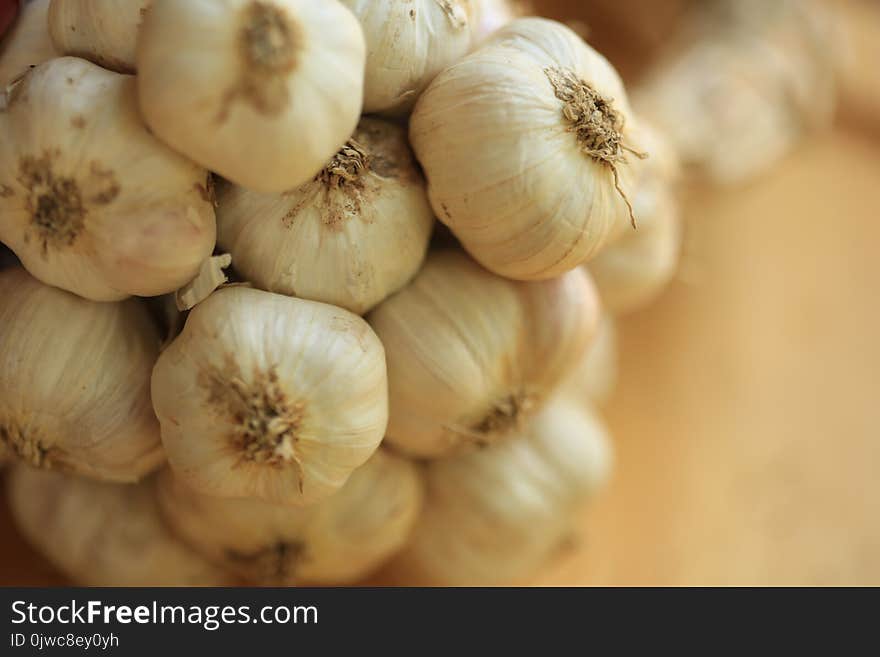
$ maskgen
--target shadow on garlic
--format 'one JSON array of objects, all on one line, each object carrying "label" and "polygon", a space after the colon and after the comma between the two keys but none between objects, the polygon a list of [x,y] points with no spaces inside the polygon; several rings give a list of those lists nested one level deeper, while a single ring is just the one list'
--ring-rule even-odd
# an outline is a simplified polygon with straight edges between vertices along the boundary
[{"label": "shadow on garlic", "polygon": [[361,114],[365,49],[362,31],[355,17],[335,0],[308,1],[294,0],[227,0],[221,3],[154,0],[141,27],[137,48],[137,65],[140,103],[145,119],[157,135],[195,161],[238,184],[257,191],[279,193],[302,185],[315,175],[351,135]]},{"label": "shadow on garlic", "polygon": [[493,275],[456,250],[431,252],[422,270],[407,287],[378,306],[368,319],[384,345],[388,367],[390,413],[387,435],[388,443],[412,456],[436,457],[495,442],[522,425],[578,363],[594,335],[599,317],[599,303],[594,287],[586,273],[580,269],[548,282],[518,283]]},{"label": "shadow on garlic", "polygon": [[29,68],[40,64],[59,55],[52,42],[47,28],[47,17],[50,0],[33,0],[24,4],[20,11],[20,16],[10,31],[0,42],[0,108],[4,103],[3,96],[6,89],[25,74]]},{"label": "shadow on garlic", "polygon": [[529,577],[556,553],[572,534],[573,514],[607,481],[612,465],[611,445],[605,429],[598,417],[582,403],[563,396],[554,398],[526,429],[507,442],[465,455],[428,463],[425,471],[427,490],[425,505],[407,549],[392,563],[393,575],[418,584],[473,585],[507,584]]},{"label": "shadow on garlic", "polygon": [[140,121],[133,77],[110,72],[80,58],[57,58],[32,70],[12,91],[7,109],[0,113],[0,135],[5,147],[0,153],[0,239],[16,252],[26,268],[40,280],[97,301],[119,300],[130,295],[151,296],[173,291],[194,277],[204,259],[210,255],[215,242],[215,219],[208,186],[208,172],[189,162],[154,138]]},{"label": "shadow on garlic", "polygon": [[87,59],[107,69],[122,73],[131,73],[135,71],[135,49],[140,23],[152,0],[51,0],[48,18],[48,27],[53,42],[60,53]]},{"label": "shadow on garlic", "polygon": [[218,239],[220,246],[232,254],[237,270],[258,288],[340,306],[361,315],[408,282],[423,262],[435,220],[427,200],[424,180],[411,154],[404,129],[388,122],[364,117],[352,137],[315,178],[298,189],[280,195],[260,194],[229,184],[218,189]]},{"label": "shadow on garlic", "polygon": [[76,583],[85,586],[215,586],[230,585],[232,578],[200,556],[175,537],[162,518],[155,498],[152,479],[136,485],[108,484],[17,466],[8,477],[7,489],[11,510],[17,526],[26,539],[57,568]]},{"label": "shadow on garlic", "polygon": [[298,506],[314,503],[340,489],[352,472],[373,454],[383,437],[387,421],[387,380],[383,347],[366,322],[341,308],[242,287],[226,287],[215,292],[191,311],[182,332],[160,355],[152,376],[152,396],[168,458],[177,475],[197,491],[223,497],[254,497],[277,503]]},{"label": "shadow on garlic", "polygon": [[523,280],[550,279],[570,270],[597,254],[607,241],[628,228],[632,218],[633,174],[631,162],[645,156],[630,135],[631,115],[623,85],[611,65],[567,27],[543,18],[516,19],[496,33],[485,45],[439,74],[419,99],[410,122],[410,140],[429,182],[429,197],[438,219],[450,227],[471,255],[485,267],[502,276]]},{"label": "shadow on garlic", "polygon": [[157,423],[150,402],[150,373],[158,355],[159,335],[145,307],[133,299],[117,303],[96,303],[42,284],[19,267],[0,272],[0,408],[0,442],[19,459],[35,467],[57,469],[104,480],[136,481],[164,461]]},{"label": "shadow on garlic", "polygon": [[335,494],[313,506],[300,509],[275,505],[252,499],[225,499],[197,494],[167,469],[158,476],[158,496],[167,520],[190,545],[215,563],[256,584],[280,586],[303,583],[338,584],[352,582],[367,575],[404,546],[421,509],[423,498],[421,473],[413,463],[380,449],[360,468],[356,469],[346,484]]},{"label": "shadow on garlic", "polygon": [[466,54],[471,44],[473,22],[471,0],[411,0],[407,2],[389,2],[385,0],[341,0],[359,19],[365,35],[367,46],[366,73],[364,96],[364,112],[375,113],[403,114],[409,112],[418,97],[430,81],[445,68]]}]

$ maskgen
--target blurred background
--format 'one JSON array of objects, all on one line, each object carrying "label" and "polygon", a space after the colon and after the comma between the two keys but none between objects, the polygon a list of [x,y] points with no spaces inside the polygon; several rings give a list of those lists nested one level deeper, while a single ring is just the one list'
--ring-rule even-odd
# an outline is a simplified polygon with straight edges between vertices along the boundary
[{"label": "blurred background", "polygon": [[[605,412],[616,443],[616,469],[611,484],[583,515],[582,532],[533,583],[551,585],[880,584],[880,218],[880,36],[880,3],[858,0],[827,3],[840,30],[840,53],[828,54],[836,66],[838,106],[830,125],[820,121],[763,169],[734,181],[688,175],[681,193],[686,229],[680,272],[654,305],[619,319],[620,374],[617,391]],[[638,87],[668,52],[697,2],[682,0],[534,0],[533,12],[573,23],[617,67],[630,87]],[[5,503],[0,505],[0,582],[7,585],[51,585],[65,582],[14,533]],[[825,106],[815,87],[806,88],[808,105]],[[369,583],[395,583],[394,572],[384,572]]]}]

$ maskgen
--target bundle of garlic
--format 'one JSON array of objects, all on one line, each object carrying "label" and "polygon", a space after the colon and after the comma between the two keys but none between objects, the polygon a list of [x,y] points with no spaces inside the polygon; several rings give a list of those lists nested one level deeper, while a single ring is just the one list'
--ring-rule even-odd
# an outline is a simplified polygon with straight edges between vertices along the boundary
[{"label": "bundle of garlic", "polygon": [[409,138],[427,175],[430,201],[439,219],[452,229],[469,253],[486,268],[502,276],[523,280],[549,279],[567,272],[597,254],[602,247],[634,221],[629,199],[633,197],[633,160],[644,155],[631,132],[631,115],[623,85],[611,65],[569,29],[551,20],[528,18],[514,20],[489,39],[485,45],[439,74],[418,101],[411,120]]},{"label": "bundle of garlic", "polygon": [[387,379],[383,346],[363,319],[340,308],[242,287],[227,287],[215,292],[191,311],[181,334],[161,353],[152,376],[152,401],[161,425],[162,440],[171,466],[184,481],[199,492],[224,497],[253,497],[280,504],[303,505],[319,501],[342,487],[354,469],[366,462],[377,448],[385,432],[388,409]]},{"label": "bundle of garlic", "polygon": [[188,0],[154,0],[142,23],[137,44],[136,60],[140,106],[147,123],[156,135],[196,162],[238,184],[257,191],[281,193],[311,180],[355,130],[362,106],[365,47],[363,33],[355,17],[336,0]]},{"label": "bundle of garlic", "polygon": [[152,0],[51,0],[48,18],[48,26],[53,43],[60,53],[87,59],[107,69],[122,73],[133,73],[135,69],[135,46],[141,21]]},{"label": "bundle of garlic", "polygon": [[364,111],[369,113],[380,112],[399,114],[408,112],[429,82],[446,67],[461,58],[470,49],[474,20],[472,3],[476,0],[411,0],[407,2],[389,2],[385,0],[341,0],[357,17],[363,27],[367,48],[364,100]]},{"label": "bundle of garlic", "polygon": [[718,183],[732,183],[758,175],[787,153],[806,133],[829,122],[835,103],[835,70],[838,58],[837,36],[833,14],[823,2],[812,0],[780,0],[770,3],[760,0],[716,0],[696,10],[692,20],[670,44],[667,51],[634,94],[634,106],[668,134],[684,163]]},{"label": "bundle of garlic", "polygon": [[116,303],[95,303],[38,282],[19,267],[0,271],[0,409],[0,443],[18,459],[36,467],[57,469],[109,481],[135,481],[157,467],[164,459],[149,393],[150,374],[158,354],[159,336],[145,309],[133,300]]},{"label": "bundle of garlic", "polygon": [[361,315],[408,282],[422,265],[434,221],[426,196],[424,181],[411,155],[403,128],[377,119],[363,118],[353,136],[312,181],[297,189],[281,195],[260,194],[232,185],[221,186],[218,196],[218,239],[221,247],[232,254],[237,270],[248,280],[262,289],[337,305]]},{"label": "bundle of garlic", "polygon": [[611,465],[610,445],[603,424],[582,404],[560,396],[553,400],[529,427],[507,442],[465,455],[433,462],[426,466],[427,493],[424,510],[414,530],[412,541],[395,563],[398,574],[410,581],[446,585],[508,584],[531,575],[572,535],[572,515],[607,479]]},{"label": "bundle of garlic", "polygon": [[11,84],[22,77],[29,69],[59,55],[51,39],[46,25],[50,0],[33,0],[22,7],[21,14],[9,34],[5,35],[0,43],[0,108],[5,103],[4,92]]},{"label": "bundle of garlic", "polygon": [[421,510],[423,494],[421,476],[416,464],[379,449],[349,480],[338,492],[318,504],[300,509],[275,505],[253,499],[223,499],[196,493],[166,469],[158,476],[158,495],[164,514],[175,531],[206,558],[251,582],[267,585],[288,585],[306,582],[332,584],[351,582],[368,574],[404,546]]},{"label": "bundle of garlic", "polygon": [[422,270],[407,287],[378,306],[368,319],[386,349],[390,405],[387,442],[411,455],[436,458],[465,448],[493,443],[524,424],[574,368],[595,334],[599,315],[598,299],[589,277],[580,268],[552,281],[524,283],[506,280],[484,270],[459,251],[438,251],[430,254]]},{"label": "bundle of garlic", "polygon": [[219,586],[231,584],[232,578],[200,556],[172,534],[162,517],[154,494],[152,480],[133,485],[108,484],[38,470],[21,465],[14,468],[8,479],[7,491],[13,516],[18,527],[28,541],[42,552],[52,564],[73,581],[86,586]]},{"label": "bundle of garlic", "polygon": [[154,138],[143,126],[138,113],[134,78],[110,72],[80,58],[62,57],[37,66],[12,88],[6,109],[0,112],[0,211],[0,239],[17,253],[25,267],[38,279],[90,299],[102,301],[122,299],[130,295],[152,296],[172,291],[191,279],[215,246],[215,218],[209,192],[209,174]]}]

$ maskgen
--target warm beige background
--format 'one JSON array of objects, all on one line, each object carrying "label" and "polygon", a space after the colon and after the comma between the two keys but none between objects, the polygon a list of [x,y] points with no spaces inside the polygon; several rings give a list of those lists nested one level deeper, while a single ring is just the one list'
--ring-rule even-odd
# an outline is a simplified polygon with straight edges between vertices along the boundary
[{"label": "warm beige background", "polygon": [[[622,381],[607,416],[616,438],[618,465],[613,484],[584,516],[584,543],[547,569],[537,581],[552,584],[880,584],[880,210],[880,139],[877,89],[856,89],[837,129],[806,144],[768,176],[744,188],[716,192],[692,191],[686,209],[691,221],[681,278],[653,308],[622,321]],[[588,14],[595,38],[628,75],[636,74],[636,62],[657,43],[680,2],[654,3],[660,15],[645,28],[634,29],[609,0],[586,2],[544,2],[557,17],[571,15],[565,4]],[[54,584],[63,581],[16,536],[4,507],[0,514],[0,584]],[[628,30],[637,36],[624,47],[612,34]],[[866,38],[867,45],[880,43],[880,19]],[[652,3],[640,0],[629,4],[646,7]]]}]

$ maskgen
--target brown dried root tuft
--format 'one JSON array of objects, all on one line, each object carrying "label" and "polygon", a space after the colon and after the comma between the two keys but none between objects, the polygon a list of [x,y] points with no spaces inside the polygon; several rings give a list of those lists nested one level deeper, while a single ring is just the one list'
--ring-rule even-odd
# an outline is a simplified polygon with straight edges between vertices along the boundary
[{"label": "brown dried root tuft", "polygon": [[346,186],[358,184],[362,175],[370,170],[371,156],[364,145],[352,137],[339,151],[316,177],[316,179],[334,189],[338,189]]},{"label": "brown dried root tuft", "polygon": [[636,228],[636,220],[631,202],[621,187],[617,165],[626,161],[625,153],[628,152],[643,160],[649,155],[637,151],[623,143],[624,116],[614,108],[613,99],[604,98],[590,85],[576,76],[571,70],[558,68],[548,68],[544,71],[554,89],[556,97],[563,102],[563,116],[570,125],[569,130],[575,133],[583,151],[588,156],[609,166],[613,174],[615,187],[627,206],[633,227]]}]

